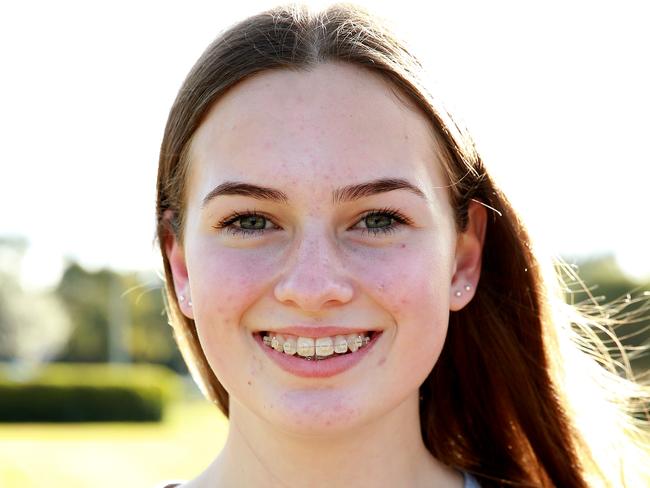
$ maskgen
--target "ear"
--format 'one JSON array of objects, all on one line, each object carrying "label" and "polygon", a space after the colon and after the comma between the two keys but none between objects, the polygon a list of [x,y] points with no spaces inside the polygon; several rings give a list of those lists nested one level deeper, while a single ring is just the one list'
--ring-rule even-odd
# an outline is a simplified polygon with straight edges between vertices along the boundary
[{"label": "ear", "polygon": [[457,237],[454,271],[450,288],[450,311],[459,311],[470,302],[474,295],[480,276],[482,260],[482,254],[487,224],[487,212],[485,207],[476,201],[471,201],[468,208],[468,224],[466,230]]},{"label": "ear", "polygon": [[[185,256],[183,246],[178,241],[175,234],[172,230],[171,223],[168,227],[170,230],[165,237],[165,241],[163,244],[164,251],[170,265],[176,297],[179,308],[184,315],[190,319],[194,318],[193,313],[189,283],[188,273],[185,260]],[[171,211],[167,210],[164,215],[164,219],[170,222],[173,215]]]}]

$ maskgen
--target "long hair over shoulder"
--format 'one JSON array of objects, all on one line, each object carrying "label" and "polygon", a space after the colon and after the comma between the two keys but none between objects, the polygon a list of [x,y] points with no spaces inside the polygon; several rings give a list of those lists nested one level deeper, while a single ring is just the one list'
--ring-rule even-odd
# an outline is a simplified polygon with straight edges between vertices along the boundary
[{"label": "long hair over shoulder", "polygon": [[[433,456],[452,467],[473,473],[484,486],[556,486],[560,487],[619,486],[631,480],[636,467],[622,464],[644,454],[631,440],[635,432],[620,406],[629,407],[631,398],[644,405],[648,391],[606,367],[614,361],[593,328],[601,323],[595,318],[565,307],[561,299],[561,274],[540,259],[519,216],[489,174],[471,138],[425,86],[422,66],[384,24],[357,7],[337,5],[315,13],[301,7],[280,7],[249,18],[227,30],[208,47],[189,73],[170,111],[161,148],[157,186],[157,236],[163,252],[168,314],[179,346],[191,372],[207,396],[228,416],[228,394],[211,370],[199,344],[195,323],[180,312],[164,244],[172,234],[182,243],[189,148],[194,133],[214,103],[233,86],[256,73],[276,69],[308,70],[323,62],[350,63],[384,77],[409,106],[425,114],[442,149],[442,158],[458,232],[466,230],[469,202],[478,201],[489,209],[480,280],[473,300],[460,311],[451,313],[448,335],[441,356],[420,389],[420,416],[423,441]],[[607,434],[607,444],[599,445],[582,418],[585,397],[604,423],[615,422],[616,428],[590,427]],[[595,385],[578,393],[574,385]]]}]

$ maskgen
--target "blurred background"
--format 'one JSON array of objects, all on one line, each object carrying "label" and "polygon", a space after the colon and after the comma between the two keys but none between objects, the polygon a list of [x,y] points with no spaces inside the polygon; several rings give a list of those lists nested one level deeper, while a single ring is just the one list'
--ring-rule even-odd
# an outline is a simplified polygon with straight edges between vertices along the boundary
[{"label": "blurred background", "polygon": [[[207,44],[228,25],[277,2],[231,2],[113,2],[30,1],[0,5],[0,233],[0,487],[68,486],[153,486],[164,479],[192,479],[215,457],[225,438],[228,426],[215,408],[202,399],[180,357],[164,314],[160,260],[154,243],[157,154],[168,111],[185,76]],[[441,97],[472,132],[489,168],[526,221],[540,250],[569,261],[601,303],[619,300],[618,312],[631,315],[650,286],[649,176],[650,80],[646,53],[650,40],[645,2],[462,2],[402,2],[357,1],[388,19],[421,57]],[[650,340],[643,319],[624,330],[629,348],[638,348]],[[637,351],[631,359],[637,376],[650,370],[649,360]],[[587,295],[567,292],[567,301],[582,302]],[[317,7],[328,2],[308,2]]]}]

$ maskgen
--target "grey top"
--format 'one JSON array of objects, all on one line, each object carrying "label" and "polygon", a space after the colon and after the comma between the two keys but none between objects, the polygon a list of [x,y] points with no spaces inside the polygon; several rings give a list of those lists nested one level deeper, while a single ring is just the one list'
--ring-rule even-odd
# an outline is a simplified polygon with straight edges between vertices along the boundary
[{"label": "grey top", "polygon": [[463,471],[464,483],[464,488],[480,488],[480,484],[478,482],[475,477],[474,478],[471,474],[464,472]]}]

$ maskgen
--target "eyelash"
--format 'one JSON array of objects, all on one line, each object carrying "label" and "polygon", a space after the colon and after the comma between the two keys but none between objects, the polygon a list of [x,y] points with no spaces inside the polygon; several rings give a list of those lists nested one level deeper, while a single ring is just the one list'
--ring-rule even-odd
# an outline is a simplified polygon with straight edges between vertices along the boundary
[{"label": "eyelash", "polygon": [[[262,218],[272,223],[271,219],[253,209],[245,212],[233,212],[233,214],[220,221],[213,228],[219,231],[225,231],[231,235],[243,237],[252,237],[263,234],[271,229],[245,229],[232,225],[236,222],[246,217],[257,217]],[[409,225],[413,222],[397,210],[389,207],[379,209],[372,210],[363,215],[357,223],[362,221],[370,217],[379,217],[383,216],[391,218],[394,222],[387,226],[376,228],[362,228],[362,235],[371,233],[375,238],[378,234],[389,235],[395,232],[400,225]]]}]

